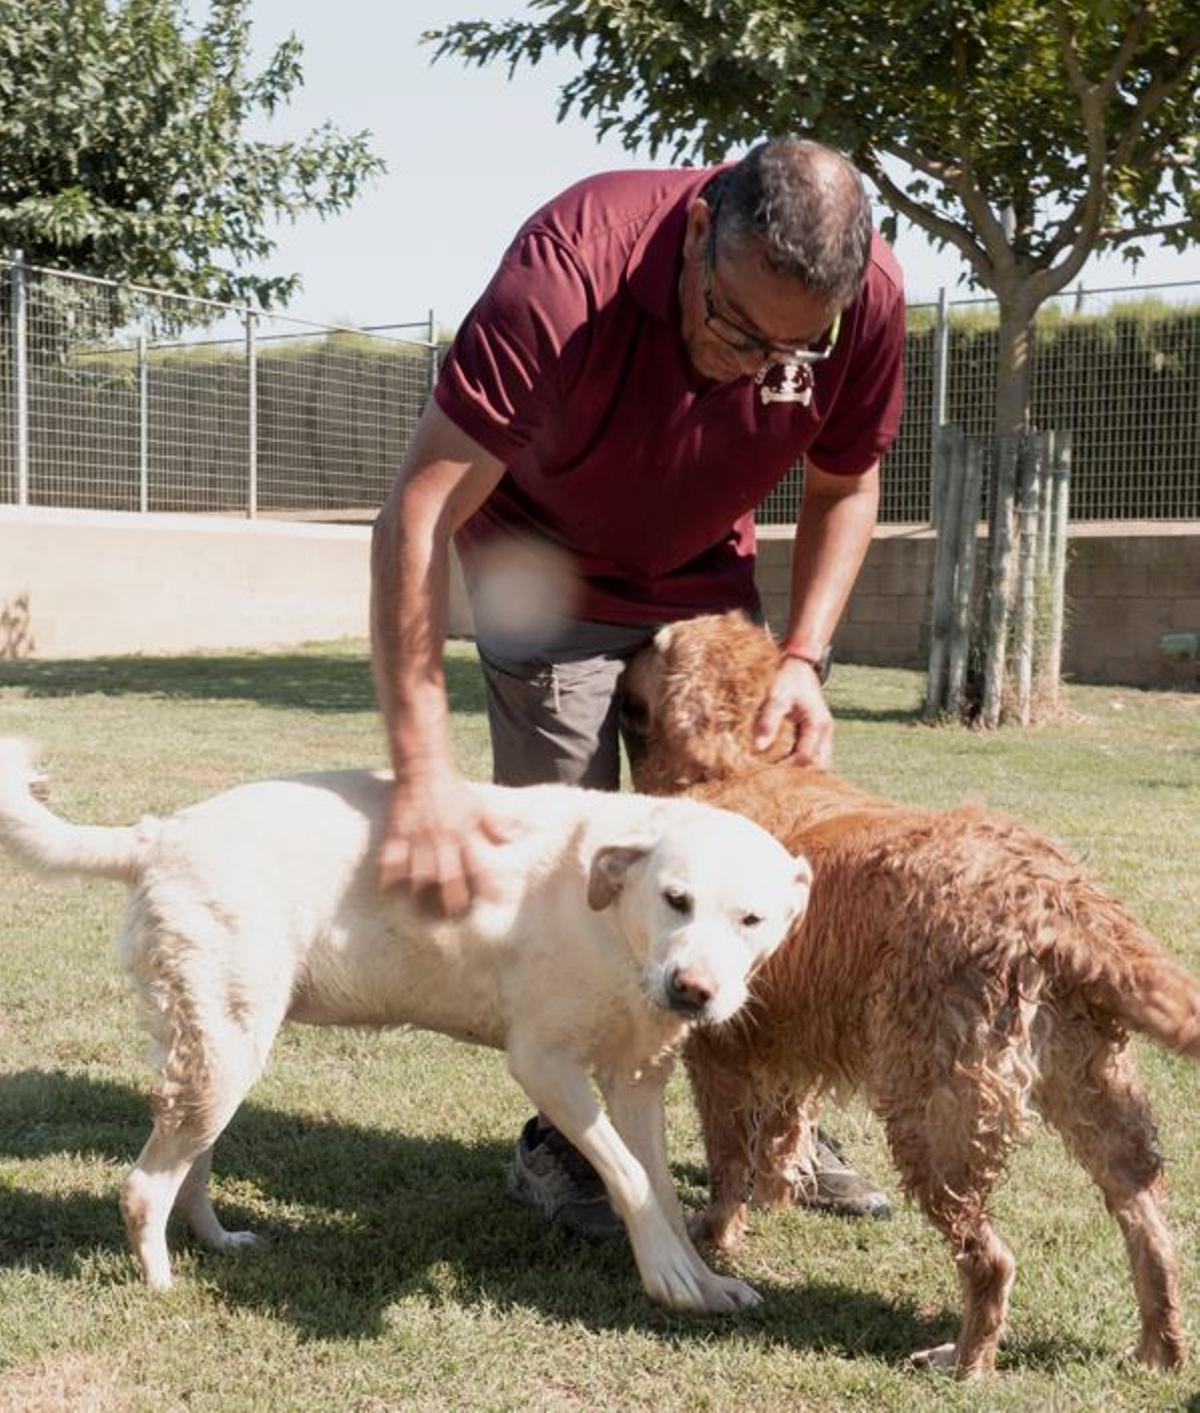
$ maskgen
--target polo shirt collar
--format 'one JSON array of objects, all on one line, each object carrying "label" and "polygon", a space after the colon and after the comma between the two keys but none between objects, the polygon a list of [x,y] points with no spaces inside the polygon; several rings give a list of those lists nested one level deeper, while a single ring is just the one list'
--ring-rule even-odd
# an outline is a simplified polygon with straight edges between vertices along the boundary
[{"label": "polo shirt collar", "polygon": [[663,202],[647,221],[626,262],[626,281],[637,302],[653,317],[665,323],[677,306],[677,288],[682,248],[686,231],[687,209],[691,201],[704,187],[718,168],[697,168],[694,180]]}]

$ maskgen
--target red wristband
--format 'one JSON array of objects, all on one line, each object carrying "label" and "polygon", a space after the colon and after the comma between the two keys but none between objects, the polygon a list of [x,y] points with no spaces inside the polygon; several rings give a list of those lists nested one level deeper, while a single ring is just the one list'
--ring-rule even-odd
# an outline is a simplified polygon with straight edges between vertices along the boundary
[{"label": "red wristband", "polygon": [[795,659],[807,663],[819,672],[821,668],[823,656],[823,652],[802,648],[786,648],[781,651],[781,656],[786,659]]},{"label": "red wristband", "polygon": [[820,649],[810,649],[801,645],[800,647],[784,647],[781,651],[781,659],[794,659],[807,663],[815,672],[819,682],[823,685],[829,677],[832,652],[830,645]]}]

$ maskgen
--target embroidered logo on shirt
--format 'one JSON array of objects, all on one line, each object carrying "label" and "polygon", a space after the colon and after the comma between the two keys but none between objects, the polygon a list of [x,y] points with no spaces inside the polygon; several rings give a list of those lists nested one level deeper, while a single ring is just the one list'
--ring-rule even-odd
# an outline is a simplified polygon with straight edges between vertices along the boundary
[{"label": "embroidered logo on shirt", "polygon": [[759,390],[759,396],[763,406],[775,402],[795,402],[807,407],[812,401],[814,382],[812,370],[809,364],[771,361],[764,364],[755,375],[755,382]]}]

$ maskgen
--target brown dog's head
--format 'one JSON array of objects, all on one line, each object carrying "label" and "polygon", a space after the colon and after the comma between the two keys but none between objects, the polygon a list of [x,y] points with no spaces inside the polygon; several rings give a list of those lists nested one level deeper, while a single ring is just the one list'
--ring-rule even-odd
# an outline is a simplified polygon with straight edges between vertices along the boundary
[{"label": "brown dog's head", "polygon": [[623,683],[623,723],[630,751],[635,789],[648,793],[673,793],[699,782],[732,776],[787,754],[786,731],[764,753],[753,749],[753,723],[778,667],[779,653],[769,633],[739,613],[699,617],[663,627],[629,665]]}]

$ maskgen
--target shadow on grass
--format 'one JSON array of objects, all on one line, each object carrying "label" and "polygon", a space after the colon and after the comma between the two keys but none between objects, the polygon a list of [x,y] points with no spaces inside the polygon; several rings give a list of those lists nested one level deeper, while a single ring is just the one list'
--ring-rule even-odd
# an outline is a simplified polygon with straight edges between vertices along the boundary
[{"label": "shadow on grass", "polygon": [[[126,656],[52,660],[22,659],[0,661],[0,689],[16,688],[35,698],[60,698],[91,695],[112,696],[140,695],[177,700],[249,701],[261,706],[333,713],[375,711],[376,702],[366,653],[326,653],[316,650],[310,653],[237,653],[141,657]],[[450,709],[455,712],[483,712],[485,708],[483,681],[473,654],[451,654],[444,662]],[[835,703],[837,720],[871,723],[918,723],[922,719],[920,705],[874,709],[851,703]]]},{"label": "shadow on grass", "polygon": [[906,708],[897,707],[873,709],[841,703],[835,703],[832,708],[836,722],[884,723],[918,725],[923,724],[921,708],[917,706]]},{"label": "shadow on grass", "polygon": [[[228,1302],[287,1320],[308,1340],[369,1339],[387,1328],[390,1308],[407,1298],[537,1312],[595,1329],[650,1329],[681,1350],[725,1332],[773,1346],[899,1363],[914,1349],[952,1339],[958,1316],[949,1310],[933,1320],[922,1317],[915,1302],[825,1283],[760,1284],[764,1305],[734,1318],[678,1317],[648,1305],[625,1242],[585,1243],[548,1228],[503,1195],[509,1145],[409,1137],[326,1120],[310,1120],[252,1104],[244,1105],[218,1146],[214,1168],[218,1211],[229,1228],[254,1227],[266,1245],[233,1258],[199,1251],[173,1228],[173,1257],[182,1279],[203,1278]],[[0,1157],[28,1159],[64,1154],[131,1164],[150,1127],[145,1096],[128,1086],[55,1072],[27,1071],[0,1078]],[[0,1267],[22,1267],[73,1279],[89,1253],[125,1251],[115,1191],[110,1198],[30,1192],[11,1183],[0,1187]],[[1107,1351],[1042,1345],[1022,1348],[1019,1367],[1060,1368],[1064,1359],[1105,1357]],[[275,1210],[269,1220],[224,1194],[250,1188]]]},{"label": "shadow on grass", "polygon": [[[30,660],[0,661],[0,687],[19,688],[32,697],[55,698],[89,695],[115,696],[140,695],[172,699],[249,701],[261,706],[333,713],[375,711],[376,703],[366,654],[298,653],[201,655],[153,658],[121,657],[47,661]],[[451,710],[477,713],[484,710],[483,683],[473,657],[449,656],[444,664]]]}]

